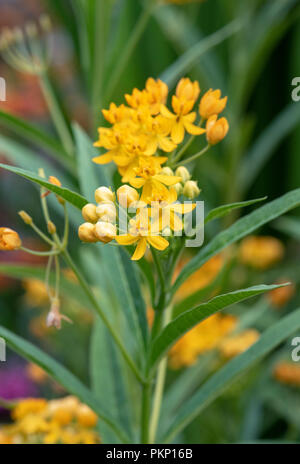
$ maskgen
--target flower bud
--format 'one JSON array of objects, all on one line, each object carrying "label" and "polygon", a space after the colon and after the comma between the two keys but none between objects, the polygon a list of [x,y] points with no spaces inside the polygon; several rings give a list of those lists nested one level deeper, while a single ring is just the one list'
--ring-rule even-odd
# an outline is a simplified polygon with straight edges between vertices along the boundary
[{"label": "flower bud", "polygon": [[117,230],[115,226],[113,224],[106,222],[99,221],[96,225],[95,228],[95,233],[98,239],[99,240],[104,243],[108,243],[114,239],[114,238],[117,234]]},{"label": "flower bud", "polygon": [[97,203],[106,202],[114,202],[115,200],[115,195],[109,188],[105,187],[99,187],[95,192],[95,199]]},{"label": "flower bud", "polygon": [[77,419],[79,424],[85,427],[94,427],[97,425],[98,419],[97,415],[86,405],[81,403],[77,409]]},{"label": "flower bud", "polygon": [[177,196],[180,196],[182,194],[183,190],[183,186],[180,182],[172,186],[173,190],[174,188],[177,194]]},{"label": "flower bud", "polygon": [[31,217],[32,216],[29,216],[25,211],[21,211],[18,213],[21,218],[25,224],[30,225],[32,225],[33,221]]},{"label": "flower bud", "polygon": [[85,205],[82,210],[82,215],[85,221],[92,223],[96,223],[98,221],[98,217],[96,213],[96,205],[90,203],[90,204]]},{"label": "flower bud", "polygon": [[49,234],[54,235],[56,232],[56,228],[55,224],[51,221],[49,221],[47,225],[48,230]]},{"label": "flower bud", "polygon": [[96,209],[97,221],[100,219],[103,222],[115,223],[116,221],[116,208],[115,204],[112,202],[110,203],[103,203],[98,205]]},{"label": "flower bud", "polygon": [[139,193],[133,188],[128,185],[124,185],[118,189],[117,194],[118,200],[120,205],[124,208],[128,208],[133,203],[137,202],[139,199]]},{"label": "flower bud", "polygon": [[19,249],[21,247],[22,243],[18,233],[11,229],[7,228],[0,228],[0,250],[3,251],[11,251]]},{"label": "flower bud", "polygon": [[193,199],[197,197],[200,194],[201,190],[200,190],[196,181],[192,181],[190,180],[185,183],[183,191],[183,195],[192,200]]},{"label": "flower bud", "polygon": [[94,225],[90,223],[84,223],[79,227],[78,234],[81,241],[87,243],[96,243],[98,240],[95,234],[95,225]]},{"label": "flower bud", "polygon": [[227,103],[227,97],[221,99],[221,91],[217,90],[213,91],[211,88],[201,99],[199,108],[200,116],[204,119],[209,119],[212,115],[217,115],[222,112],[225,108]]},{"label": "flower bud", "polygon": [[167,167],[163,167],[160,173],[162,175],[170,176],[174,176],[174,173],[172,169],[166,166]]},{"label": "flower bud", "polygon": [[191,179],[191,176],[187,168],[183,166],[179,166],[181,167],[178,167],[175,173],[176,176],[181,177],[183,183],[185,183]]},{"label": "flower bud", "polygon": [[227,119],[223,117],[222,119],[217,120],[217,115],[214,115],[209,118],[207,122],[206,129],[207,140],[210,145],[214,145],[222,141],[226,136],[229,130],[229,125]]}]

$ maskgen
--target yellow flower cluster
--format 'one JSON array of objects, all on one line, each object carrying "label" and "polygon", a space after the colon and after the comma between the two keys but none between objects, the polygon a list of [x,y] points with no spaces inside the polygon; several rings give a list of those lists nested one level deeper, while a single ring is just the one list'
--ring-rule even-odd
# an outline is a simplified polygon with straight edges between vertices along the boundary
[{"label": "yellow flower cluster", "polygon": [[296,363],[294,363],[282,361],[282,362],[277,363],[273,371],[273,376],[274,374],[275,379],[281,383],[291,386],[298,387],[300,387],[300,366]]},{"label": "yellow flower cluster", "polygon": [[230,315],[222,315],[217,313],[203,321],[186,334],[174,345],[169,354],[170,366],[175,369],[189,366],[193,364],[197,361],[198,356],[215,348],[219,345],[222,339],[236,327],[236,318]]},{"label": "yellow flower cluster", "polygon": [[48,402],[44,399],[31,399],[21,400],[13,410],[12,413],[13,424],[0,428],[0,444],[95,444],[100,443],[100,438],[94,429],[98,420],[96,414],[87,406],[79,402],[78,398],[71,396],[62,399],[49,401]]},{"label": "yellow flower cluster", "polygon": [[[142,201],[137,190],[128,185],[124,185],[118,189],[116,196],[108,187],[101,187],[95,191],[95,197],[97,204],[86,204],[82,211],[82,214],[86,222],[80,226],[78,231],[79,237],[83,242],[90,243],[102,242],[103,243],[108,243],[115,239],[118,244],[126,246],[131,245],[136,245],[136,249],[131,259],[137,261],[143,257],[148,247],[151,246],[160,251],[165,250],[170,244],[161,234],[168,228],[174,231],[179,231],[183,229],[184,223],[176,213],[183,215],[191,212],[195,206],[194,204],[181,204],[175,203],[177,199],[177,194],[175,189],[169,189],[167,202],[157,202],[150,208],[147,204]],[[117,212],[117,208],[130,208],[126,214],[126,226],[128,230],[124,231],[119,229],[119,236],[116,224]],[[130,211],[134,212],[130,217]]]},{"label": "yellow flower cluster", "polygon": [[259,332],[254,329],[248,329],[238,334],[227,337],[221,342],[218,348],[221,354],[224,358],[229,359],[234,357],[242,353],[252,346],[258,340],[260,335]]},{"label": "yellow flower cluster", "polygon": [[242,263],[254,268],[262,270],[266,269],[272,266],[282,259],[284,254],[284,246],[279,240],[274,237],[268,236],[250,236],[243,240],[241,243],[239,251],[239,258]]},{"label": "yellow flower cluster", "polygon": [[[129,183],[132,187],[143,190],[141,197],[142,201],[149,203],[156,201],[167,201],[169,197],[169,192],[168,188],[181,182],[181,177],[176,175],[165,175],[162,171],[162,166],[168,159],[169,154],[177,149],[178,145],[182,143],[187,133],[196,136],[207,133],[208,143],[212,145],[222,140],[227,134],[229,127],[226,118],[217,119],[218,114],[224,110],[228,98],[221,99],[221,92],[209,90],[201,100],[199,110],[201,118],[200,123],[196,122],[197,114],[194,108],[200,94],[200,87],[197,81],[193,82],[188,78],[181,79],[177,85],[176,92],[172,97],[172,112],[166,106],[168,91],[167,85],[160,80],[149,78],[143,90],[134,89],[131,95],[127,94],[125,96],[128,106],[111,104],[109,110],[103,110],[104,117],[111,124],[111,128],[99,127],[99,139],[94,146],[106,149],[106,153],[97,157],[93,161],[98,164],[103,164],[114,162],[117,166],[123,183]],[[207,131],[200,127],[202,121],[207,119]]]}]

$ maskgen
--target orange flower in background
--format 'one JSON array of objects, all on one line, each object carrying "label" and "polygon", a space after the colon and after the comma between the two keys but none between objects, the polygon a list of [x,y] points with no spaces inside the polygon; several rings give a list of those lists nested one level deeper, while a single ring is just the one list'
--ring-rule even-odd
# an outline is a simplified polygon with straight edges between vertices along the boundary
[{"label": "orange flower in background", "polygon": [[45,283],[37,279],[25,279],[22,283],[25,290],[25,299],[27,303],[31,306],[36,306],[38,307],[49,303],[49,297]]},{"label": "orange flower in background", "polygon": [[197,361],[198,356],[215,348],[219,345],[224,336],[234,330],[237,322],[235,317],[230,315],[223,315],[219,313],[216,313],[199,324],[183,336],[170,350],[169,357],[170,366],[175,369],[189,366],[193,364]]},{"label": "orange flower in background", "polygon": [[260,336],[259,332],[253,329],[249,329],[244,331],[239,334],[233,335],[224,339],[220,344],[218,348],[222,356],[227,359],[230,359],[242,353],[252,346],[255,342],[256,343]]},{"label": "orange flower in background", "polygon": [[282,361],[282,362],[277,363],[273,371],[273,375],[276,380],[281,383],[290,386],[296,387],[300,387],[300,366],[296,363],[294,363]]},{"label": "orange flower in background", "polygon": [[207,121],[206,128],[206,132],[207,140],[210,145],[215,145],[222,141],[226,136],[229,130],[229,125],[227,119],[224,117],[220,119],[218,119],[217,115],[212,115]]},{"label": "orange flower in background", "polygon": [[[272,306],[273,306],[278,309],[282,308],[283,307],[291,300],[295,293],[296,289],[295,285],[291,284],[271,291],[272,292],[268,292],[267,297]],[[276,284],[280,285],[281,284],[286,283],[290,280],[288,278],[286,279],[281,279],[276,282]]]},{"label": "orange flower in background", "polygon": [[12,251],[17,250],[21,247],[22,243],[18,233],[13,230],[9,228],[4,227],[0,227],[0,250],[3,251]]},{"label": "orange flower in background", "polygon": [[240,245],[239,252],[239,258],[240,262],[256,269],[262,270],[267,269],[271,267],[278,262],[283,259],[284,253],[284,248],[283,244],[279,240],[274,237],[268,236],[249,236],[242,241]]}]

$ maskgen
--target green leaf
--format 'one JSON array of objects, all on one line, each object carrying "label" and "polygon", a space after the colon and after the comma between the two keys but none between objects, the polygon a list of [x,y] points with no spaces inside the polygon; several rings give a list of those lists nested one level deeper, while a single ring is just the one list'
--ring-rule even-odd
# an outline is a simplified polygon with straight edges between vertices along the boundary
[{"label": "green leaf", "polygon": [[173,86],[178,78],[190,71],[197,63],[198,66],[200,57],[212,48],[221,43],[229,37],[238,32],[241,28],[243,24],[240,20],[235,20],[211,35],[203,39],[188,50],[170,66],[163,73],[160,78],[170,86]]},{"label": "green leaf", "polygon": [[[19,135],[23,137],[31,143],[35,143],[44,149],[49,153],[59,162],[69,170],[73,173],[74,171],[74,166],[71,160],[67,156],[61,144],[60,144],[52,137],[38,128],[30,124],[26,121],[13,115],[0,110],[0,125],[1,125],[15,132],[19,137]],[[9,139],[2,136],[0,136],[1,146],[4,141]],[[16,142],[11,141],[12,144]]]},{"label": "green leaf", "polygon": [[100,406],[98,401],[87,387],[83,384],[71,373],[64,367],[48,355],[30,343],[1,326],[0,327],[0,336],[4,338],[10,348],[23,357],[38,365],[42,368],[55,380],[69,392],[75,395],[84,403],[90,406],[97,414],[101,420],[116,432],[122,441],[127,441],[122,431],[118,427],[110,418],[108,413]]},{"label": "green leaf", "polygon": [[222,206],[214,209],[209,212],[205,219],[205,224],[215,219],[223,217],[230,213],[231,211],[258,203],[259,202],[264,201],[268,198],[267,197],[263,197],[261,198],[247,201],[234,203]]},{"label": "green leaf", "polygon": [[184,268],[172,288],[174,294],[184,281],[211,258],[217,254],[227,246],[241,239],[260,227],[296,207],[300,206],[300,189],[296,189],[265,205],[240,219],[230,227],[213,238],[210,243],[201,249],[198,253]]},{"label": "green leaf", "polygon": [[149,366],[152,370],[159,361],[167,352],[175,342],[196,325],[213,314],[229,306],[247,299],[261,294],[268,291],[281,287],[276,285],[260,285],[217,296],[206,303],[203,303],[195,308],[188,311],[179,316],[166,326],[160,335],[154,340],[149,358]]},{"label": "green leaf", "polygon": [[57,186],[52,184],[46,180],[35,174],[29,171],[0,163],[0,168],[4,169],[8,171],[16,174],[25,178],[26,179],[31,181],[42,186],[58,195],[64,199],[72,205],[81,210],[85,205],[87,201],[84,197],[66,188]]},{"label": "green leaf", "polygon": [[208,379],[200,389],[178,411],[176,419],[171,425],[163,438],[162,442],[170,442],[174,436],[175,436],[195,418],[199,415],[198,414],[229,387],[235,379],[255,364],[293,333],[300,328],[300,309],[298,309],[286,316],[263,333],[258,341],[242,354],[236,357]]},{"label": "green leaf", "polygon": [[295,129],[300,120],[300,106],[295,103],[292,103],[286,107],[262,133],[258,138],[248,153],[244,158],[239,175],[239,182],[242,187],[243,191],[247,191],[251,186],[255,180],[256,177],[269,160],[276,148],[291,131]]},{"label": "green leaf", "polygon": [[300,220],[296,218],[292,217],[285,217],[278,219],[272,226],[281,232],[282,232],[286,234],[292,238],[298,240],[300,240]]}]

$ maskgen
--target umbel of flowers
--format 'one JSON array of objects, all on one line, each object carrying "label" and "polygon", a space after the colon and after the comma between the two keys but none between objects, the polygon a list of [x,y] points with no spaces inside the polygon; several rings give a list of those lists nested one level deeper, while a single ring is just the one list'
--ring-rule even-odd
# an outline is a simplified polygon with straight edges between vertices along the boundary
[{"label": "umbel of flowers", "polygon": [[[181,202],[185,199],[195,199],[200,193],[197,182],[193,181],[186,165],[205,153],[209,147],[218,143],[226,137],[229,127],[226,118],[217,118],[226,106],[227,98],[222,98],[219,90],[209,90],[201,99],[196,112],[195,109],[200,93],[199,83],[186,78],[181,79],[171,100],[172,111],[167,108],[168,88],[162,81],[149,78],[143,90],[134,89],[131,95],[125,94],[127,105],[116,106],[113,102],[108,110],[103,110],[103,116],[112,127],[99,127],[99,139],[94,145],[107,151],[94,158],[94,162],[101,165],[113,162],[117,166],[123,185],[116,194],[106,187],[100,187],[95,193],[96,204],[89,204],[84,207],[82,213],[86,222],[79,227],[79,237],[84,242],[99,242],[108,243],[115,239],[119,245],[137,245],[132,260],[140,260],[144,255],[148,245],[162,251],[170,245],[166,237],[183,230],[185,215],[192,212],[196,205]],[[188,158],[183,158],[194,138],[206,134],[207,145],[198,153]],[[124,231],[116,226],[117,208],[132,208],[136,211],[133,216],[128,215],[128,223]],[[186,137],[188,141],[180,147]]]}]

